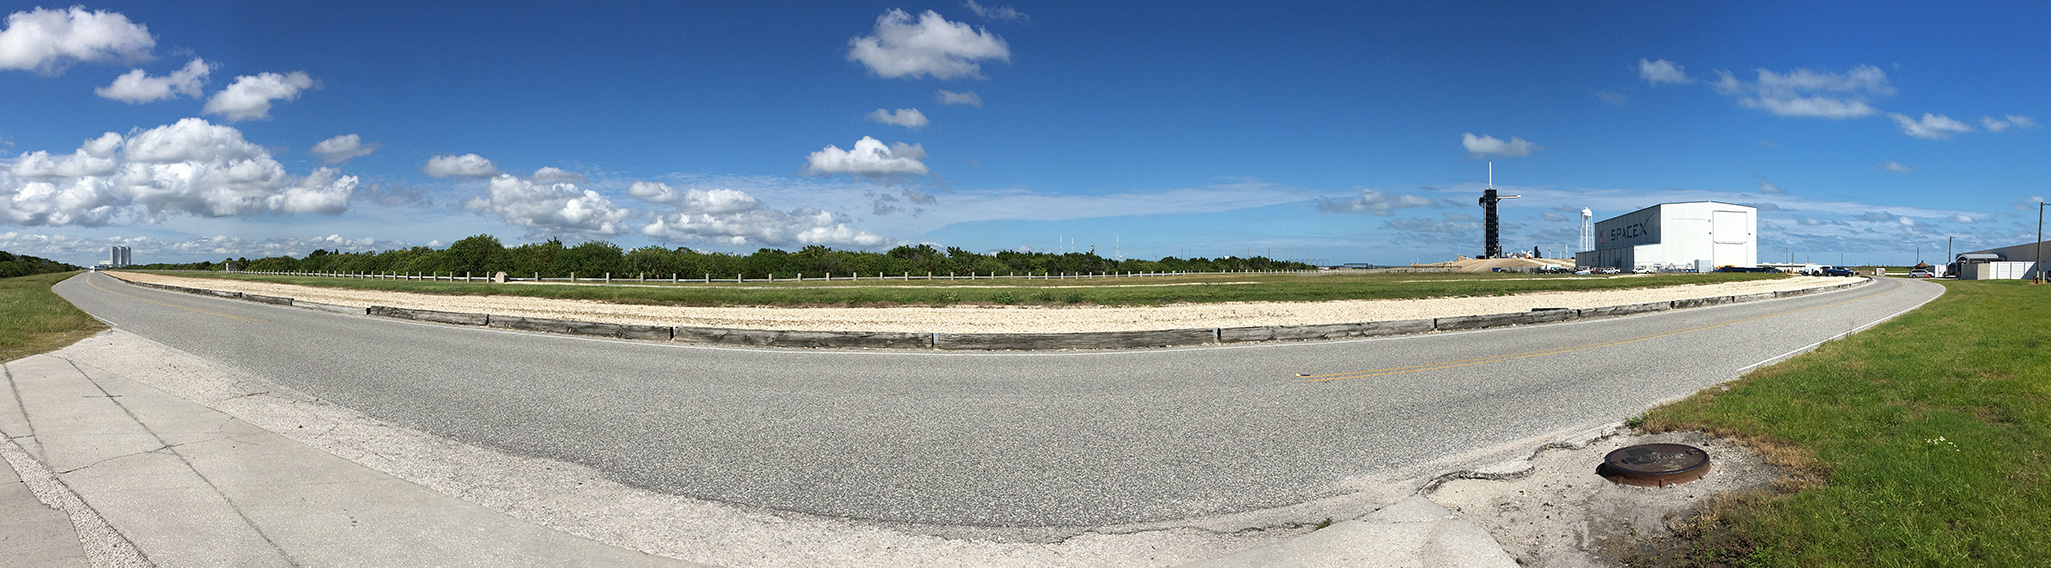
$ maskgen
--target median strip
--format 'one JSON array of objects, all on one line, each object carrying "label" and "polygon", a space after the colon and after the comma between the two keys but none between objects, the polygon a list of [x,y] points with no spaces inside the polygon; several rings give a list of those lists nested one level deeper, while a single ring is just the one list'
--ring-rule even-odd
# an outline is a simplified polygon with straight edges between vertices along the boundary
[{"label": "median strip", "polygon": [[501,329],[649,341],[787,348],[921,349],[1003,351],[1140,349],[1262,342],[1348,339],[1538,324],[1602,317],[1613,317],[1677,309],[1764,300],[1846,289],[1870,283],[1872,279],[1807,289],[1575,309],[1539,309],[1534,311],[1378,322],[1101,332],[1045,333],[945,333],[775,330],[639,325],[416,309],[374,305],[366,308],[303,301],[289,298],[131,281],[115,277],[123,282],[156,289],[341,313],[455,325],[478,326]]}]

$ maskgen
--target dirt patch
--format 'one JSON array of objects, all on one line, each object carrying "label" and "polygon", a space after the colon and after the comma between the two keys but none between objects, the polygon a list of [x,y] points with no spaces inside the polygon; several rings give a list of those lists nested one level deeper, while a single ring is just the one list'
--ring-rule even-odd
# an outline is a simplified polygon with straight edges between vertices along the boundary
[{"label": "dirt patch", "polygon": [[[1685,540],[1699,535],[1694,518],[1739,496],[1770,488],[1782,473],[1746,447],[1699,432],[1642,433],[1628,430],[1578,447],[1553,447],[1539,451],[1527,463],[1491,468],[1498,479],[1451,479],[1427,491],[1429,498],[1486,529],[1522,566],[1541,567],[1613,566],[1629,560],[1656,559],[1689,545]],[[1613,484],[1594,473],[1605,454],[1625,446],[1649,443],[1681,443],[1701,448],[1709,454],[1713,470],[1700,480],[1661,489]]]},{"label": "dirt patch", "polygon": [[966,306],[867,308],[695,307],[642,305],[511,296],[447,296],[122,272],[118,276],[135,281],[243,292],[357,307],[376,305],[404,308],[643,325],[815,331],[857,331],[938,333],[1110,332],[1255,326],[1306,325],[1390,321],[1530,311],[1534,308],[1584,308],[1814,288],[1847,282],[1843,278],[1805,277],[1642,289],[1532,293],[1507,296],[1402,300],[1353,300],[1314,302],[1242,302],[1141,307]]}]

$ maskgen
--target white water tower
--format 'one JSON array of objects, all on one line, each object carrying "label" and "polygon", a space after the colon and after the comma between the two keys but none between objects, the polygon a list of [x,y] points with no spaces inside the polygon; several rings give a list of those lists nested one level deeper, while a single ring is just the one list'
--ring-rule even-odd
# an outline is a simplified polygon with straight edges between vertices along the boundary
[{"label": "white water tower", "polygon": [[1585,207],[1581,212],[1581,217],[1583,220],[1580,233],[1580,242],[1577,252],[1584,252],[1594,250],[1594,227],[1592,221],[1592,211]]}]

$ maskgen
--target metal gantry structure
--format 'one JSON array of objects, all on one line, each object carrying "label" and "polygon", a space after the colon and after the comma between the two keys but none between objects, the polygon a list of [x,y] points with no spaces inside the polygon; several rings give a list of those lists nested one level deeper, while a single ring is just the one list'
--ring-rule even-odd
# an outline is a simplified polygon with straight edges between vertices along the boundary
[{"label": "metal gantry structure", "polygon": [[1502,250],[1499,238],[1497,203],[1502,200],[1519,198],[1521,195],[1499,195],[1492,182],[1492,161],[1489,165],[1488,185],[1479,201],[1484,210],[1484,251],[1481,258],[1502,258]]}]

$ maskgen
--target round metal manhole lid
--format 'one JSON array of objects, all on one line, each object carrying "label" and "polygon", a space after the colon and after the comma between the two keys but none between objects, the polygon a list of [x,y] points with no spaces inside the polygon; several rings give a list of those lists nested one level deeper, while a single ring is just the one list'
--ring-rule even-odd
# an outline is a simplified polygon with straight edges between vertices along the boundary
[{"label": "round metal manhole lid", "polygon": [[1650,487],[1660,487],[1684,483],[1702,478],[1711,468],[1707,453],[1696,447],[1680,444],[1658,443],[1623,447],[1608,453],[1598,468],[1598,474],[1616,483]]}]

